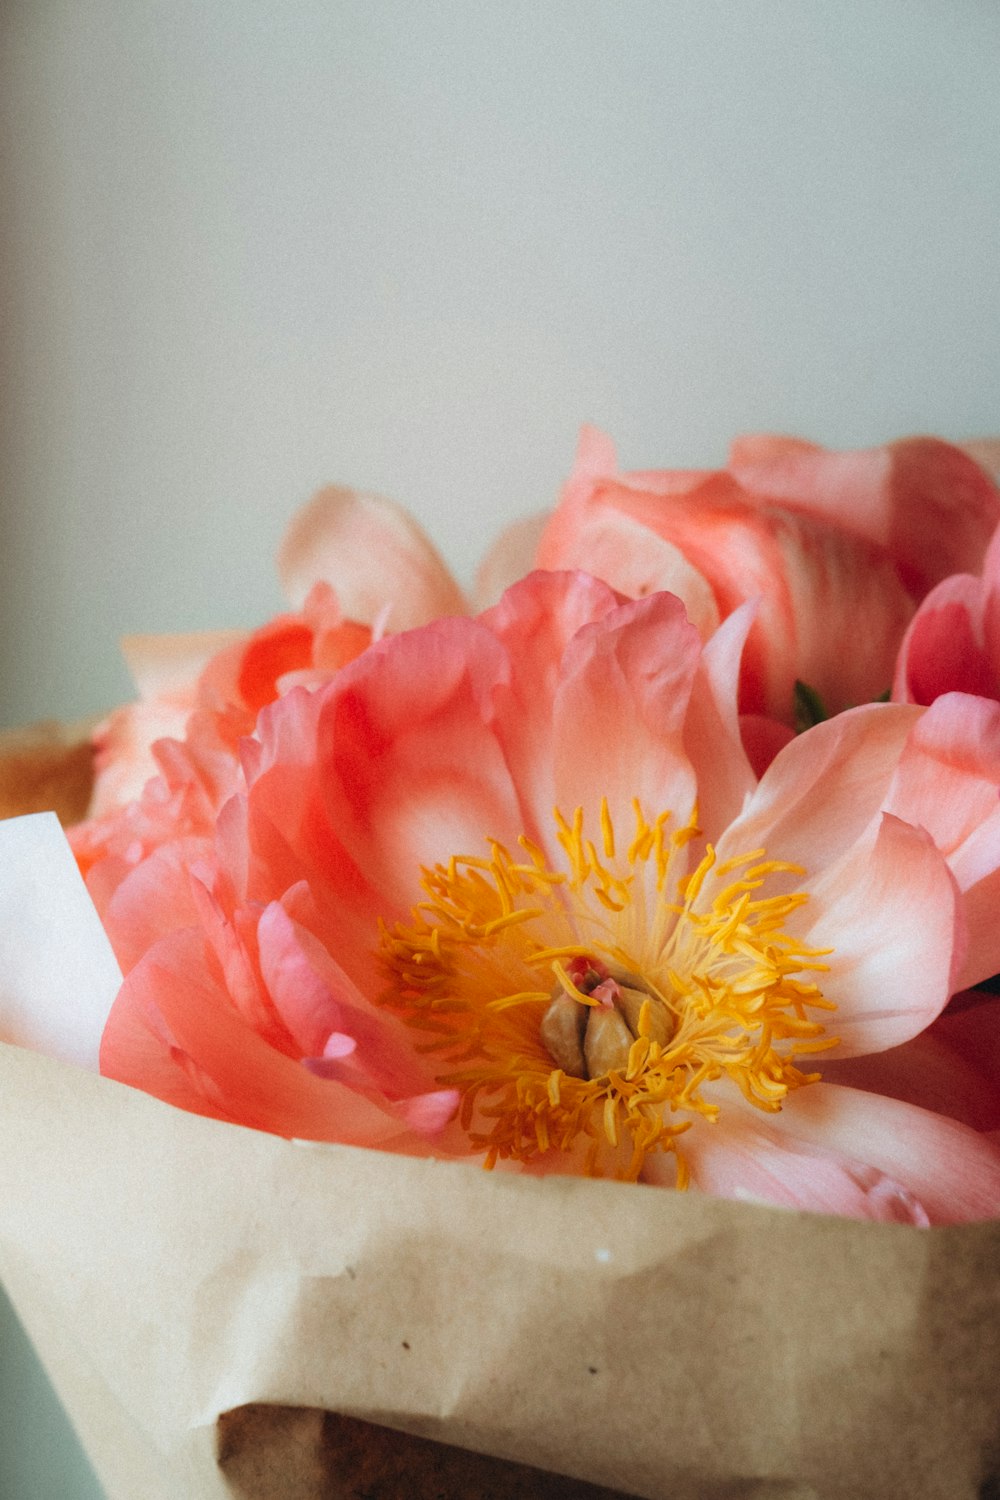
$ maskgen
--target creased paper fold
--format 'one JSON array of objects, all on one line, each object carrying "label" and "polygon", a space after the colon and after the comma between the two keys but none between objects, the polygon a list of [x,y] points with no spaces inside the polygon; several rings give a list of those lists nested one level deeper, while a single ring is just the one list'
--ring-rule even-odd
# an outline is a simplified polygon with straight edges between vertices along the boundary
[{"label": "creased paper fold", "polygon": [[136,1463],[153,1475],[141,1493],[205,1500],[228,1493],[214,1458],[219,1416],[251,1403],[327,1409],[663,1500],[718,1496],[975,1497],[996,1463],[1000,1423],[999,1225],[919,1230],[832,1220],[618,1184],[486,1174],[463,1164],[417,1161],[347,1147],[302,1145],[185,1114],[121,1086],[11,1047],[2,1054],[3,1135],[0,1269],[114,1500],[136,1500]]}]

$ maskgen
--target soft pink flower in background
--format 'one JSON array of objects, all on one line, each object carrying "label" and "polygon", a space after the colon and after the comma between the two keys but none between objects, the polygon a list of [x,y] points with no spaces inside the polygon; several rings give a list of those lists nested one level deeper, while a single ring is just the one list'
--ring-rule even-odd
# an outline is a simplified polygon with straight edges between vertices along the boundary
[{"label": "soft pink flower in background", "polygon": [[[759,611],[745,651],[740,689],[740,711],[793,725],[795,683],[801,679],[817,692],[830,712],[876,698],[890,686],[898,646],[915,605],[934,584],[953,572],[977,570],[1000,515],[1000,492],[980,464],[956,446],[931,438],[913,438],[861,452],[835,452],[792,438],[761,436],[736,439],[726,470],[617,473],[614,447],[604,435],[589,427],[583,431],[575,469],[552,516],[533,532],[523,526],[500,546],[510,568],[523,567],[525,548],[532,548],[535,565],[547,568],[580,567],[597,574],[631,598],[662,588],[679,594],[703,637],[744,600],[757,598]],[[493,558],[488,578],[504,576]]]},{"label": "soft pink flower in background", "polygon": [[296,609],[251,632],[218,632],[189,636],[137,637],[125,642],[126,656],[139,689],[139,699],[114,711],[95,731],[96,782],[88,821],[70,832],[74,850],[98,909],[105,915],[123,876],[165,842],[187,836],[186,859],[212,831],[217,811],[241,783],[239,740],[253,733],[259,710],[293,685],[321,683],[366,648],[383,627],[397,629],[468,608],[463,597],[431,543],[410,516],[389,501],[332,486],[319,492],[292,520],[278,554],[278,569],[286,594]]},{"label": "soft pink flower in background", "polygon": [[892,695],[899,701],[928,704],[943,693],[960,690],[996,700],[1000,699],[1000,534],[998,530],[985,554],[981,574],[959,573],[942,581],[926,596],[905,635],[897,663]]},{"label": "soft pink flower in background", "polygon": [[[987,915],[998,897],[1000,734],[979,702],[954,694],[930,708],[871,704],[812,729],[782,751],[758,786],[740,742],[736,690],[749,615],[741,610],[703,645],[677,599],[660,592],[632,604],[586,575],[538,575],[525,579],[479,619],[450,618],[376,643],[319,687],[294,687],[260,713],[256,738],[242,747],[246,792],[229,799],[194,865],[182,845],[166,845],[122,879],[106,919],[127,974],[102,1044],[103,1070],[183,1106],[280,1133],[481,1156],[530,1171],[584,1171],[692,1184],[709,1192],[868,1217],[930,1222],[988,1217],[1000,1210],[1000,1148],[985,1132],[995,1128],[996,1085],[980,1079],[975,1116],[955,1084],[968,1073],[955,1063],[934,1095],[900,1086],[902,1049],[933,1045],[959,1057],[958,1023],[938,1019],[952,993],[1000,969],[1000,945]],[[588,1051],[582,1071],[570,1043],[546,1030],[551,1006]],[[994,1035],[995,1007],[986,1003],[973,1024]]]}]

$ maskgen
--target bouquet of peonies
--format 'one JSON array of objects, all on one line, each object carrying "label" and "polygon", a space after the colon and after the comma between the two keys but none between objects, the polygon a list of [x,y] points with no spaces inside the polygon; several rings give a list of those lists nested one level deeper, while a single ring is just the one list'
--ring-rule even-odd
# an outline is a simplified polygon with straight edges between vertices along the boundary
[{"label": "bouquet of peonies", "polygon": [[[73,827],[39,815],[2,824],[0,1011],[5,1134],[0,1271],[114,1499],[466,1495],[970,1498],[993,1493],[1000,1470],[1000,1004],[988,986],[1000,970],[1000,506],[992,447],[913,439],[868,452],[832,453],[790,438],[741,438],[723,472],[618,473],[608,439],[588,429],[557,509],[502,536],[481,567],[476,613],[413,521],[385,500],[325,490],[292,522],[278,561],[292,610],[251,633],[129,641],[140,696],[94,731],[94,791],[82,822],[80,745],[67,749],[65,806],[50,745],[43,792]],[[32,805],[11,778],[32,761],[20,741],[7,756],[5,813]]]}]

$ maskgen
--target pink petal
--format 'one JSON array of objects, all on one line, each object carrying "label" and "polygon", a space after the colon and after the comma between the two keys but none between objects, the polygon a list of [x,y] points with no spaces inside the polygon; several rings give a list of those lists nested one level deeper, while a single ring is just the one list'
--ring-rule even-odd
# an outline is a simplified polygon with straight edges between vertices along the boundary
[{"label": "pink petal", "polygon": [[538,546],[538,559],[541,566],[556,569],[583,569],[603,579],[628,598],[640,598],[663,589],[678,595],[702,638],[707,639],[719,622],[720,614],[711,585],[700,570],[688,560],[678,547],[628,515],[607,507],[589,509],[563,528],[551,523]]},{"label": "pink petal", "polygon": [[314,584],[323,579],[334,587],[344,615],[368,625],[374,622],[386,605],[391,605],[391,628],[398,632],[437,617],[467,613],[466,601],[430,540],[407,512],[390,501],[336,486],[320,490],[291,522],[278,554],[278,568],[283,588],[295,608],[301,608]]},{"label": "pink petal", "polygon": [[917,599],[950,573],[978,572],[987,543],[1000,520],[1000,492],[976,461],[957,447],[934,438],[917,437],[870,450],[840,453],[795,447],[769,457],[734,463],[733,472],[757,504],[779,501],[783,506],[804,511],[887,548],[907,586]]},{"label": "pink petal", "polygon": [[488,550],[476,573],[475,598],[477,610],[482,610],[496,603],[505,591],[536,567],[536,555],[540,538],[548,517],[543,514],[519,519],[504,530]]},{"label": "pink petal", "polygon": [[497,606],[480,617],[480,623],[488,628],[504,648],[507,660],[503,678],[497,682],[492,695],[493,729],[507,764],[520,809],[522,831],[545,848],[553,839],[552,809],[557,799],[553,766],[553,706],[560,683],[566,652],[579,630],[608,616],[620,603],[618,596],[604,583],[583,573],[535,573],[511,588]]},{"label": "pink petal", "polygon": [[964,989],[1000,971],[1000,926],[995,919],[1000,892],[1000,703],[963,694],[948,694],[936,700],[914,726],[884,805],[910,822],[924,825],[944,854],[963,895],[963,909],[968,932],[968,954],[957,983]]},{"label": "pink petal", "polygon": [[700,656],[700,641],[679,600],[670,594],[656,594],[640,602],[620,606],[601,620],[578,631],[564,655],[559,687],[552,706],[554,778],[557,804],[568,818],[579,804],[594,818],[604,796],[619,835],[630,839],[634,826],[633,800],[638,799],[647,818],[669,809],[679,824],[685,823],[695,802],[695,779],[683,742],[685,716]]},{"label": "pink petal", "polygon": [[983,633],[984,587],[981,580],[965,575],[957,575],[944,581],[928,594],[906,632],[900,650],[892,694],[896,700],[925,704],[950,691],[966,692],[994,698],[1000,697],[1000,656],[992,661],[984,646]]},{"label": "pink petal", "polygon": [[836,865],[801,883],[811,896],[793,928],[809,946],[833,948],[826,960],[830,972],[817,978],[824,995],[838,1005],[825,1025],[841,1042],[831,1057],[842,1058],[897,1046],[922,1030],[944,1009],[950,994],[962,931],[957,921],[957,893],[946,863],[927,833],[885,813],[878,822],[876,837],[861,839]]},{"label": "pink petal", "polygon": [[922,711],[906,705],[872,704],[837,715],[793,739],[776,757],[741,815],[718,842],[719,859],[729,858],[764,845],[769,859],[789,860],[805,866],[810,878],[843,856],[862,836],[881,809],[909,732]]},{"label": "pink petal", "polygon": [[820,1147],[874,1167],[897,1182],[923,1205],[932,1223],[954,1223],[1000,1217],[1000,1144],[953,1120],[903,1102],[832,1084],[819,1083],[796,1090],[776,1119],[784,1139]]},{"label": "pink petal", "polygon": [[101,1048],[101,1072],[178,1106],[289,1137],[416,1150],[417,1140],[406,1141],[405,1124],[392,1104],[381,1105],[339,1082],[319,1079],[297,1061],[275,1050],[244,1025],[208,980],[200,935],[190,930],[162,940],[129,975],[111,1011]]},{"label": "pink petal", "polygon": [[[699,822],[711,841],[738,816],[756,785],[756,777],[745,747],[745,723],[736,712],[740,666],[747,635],[753,623],[754,607],[746,604],[729,617],[710,639],[700,656],[684,728],[684,745],[695,772],[698,791]],[[785,743],[791,732],[775,725]]]},{"label": "pink petal", "polygon": [[[716,1124],[697,1122],[692,1130],[681,1138],[681,1148],[690,1168],[693,1186],[714,1196],[868,1220],[926,1226],[929,1218],[921,1202],[900,1182],[869,1163],[864,1155],[857,1157],[799,1141],[791,1129],[783,1129],[784,1116],[763,1115],[736,1104],[723,1109]],[[649,1158],[642,1174],[645,1181],[672,1181],[669,1158]]]},{"label": "pink petal", "polygon": [[420,866],[446,861],[453,855],[484,853],[488,837],[514,840],[523,829],[517,795],[492,727],[494,691],[509,676],[505,651],[486,627],[471,620],[443,620],[375,647],[340,674],[324,696],[319,732],[317,773],[321,781],[325,823],[382,898],[370,914],[408,907],[419,897]]}]

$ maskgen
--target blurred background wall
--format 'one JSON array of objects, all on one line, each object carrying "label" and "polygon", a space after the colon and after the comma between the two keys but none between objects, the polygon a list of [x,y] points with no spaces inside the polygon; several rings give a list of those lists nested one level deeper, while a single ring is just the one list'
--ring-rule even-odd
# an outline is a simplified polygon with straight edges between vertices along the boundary
[{"label": "blurred background wall", "polygon": [[[140,0],[0,0],[0,724],[97,712],[129,692],[115,646],[121,633],[254,623],[281,604],[270,559],[291,511],[321,483],[339,479],[406,501],[465,579],[488,538],[507,520],[553,500],[584,419],[607,427],[629,467],[719,463],[737,430],[784,429],[835,445],[862,445],[920,429],[958,438],[1000,429],[1000,154],[997,142],[1000,10],[995,0]],[[60,1436],[27,1354],[8,1327],[0,1437],[0,1492],[23,1500],[96,1494]]]},{"label": "blurred background wall", "polygon": [[252,622],[280,603],[270,558],[290,511],[321,483],[335,479],[377,489],[409,504],[466,577],[488,536],[507,518],[550,502],[569,466],[580,421],[604,424],[630,467],[717,463],[734,431],[771,427],[852,446],[919,429],[962,437],[998,426],[1000,181],[997,123],[1000,6],[990,0],[196,0],[5,0],[2,11],[2,387],[0,635],[3,722],[100,710],[128,691],[115,646],[121,633]]}]

